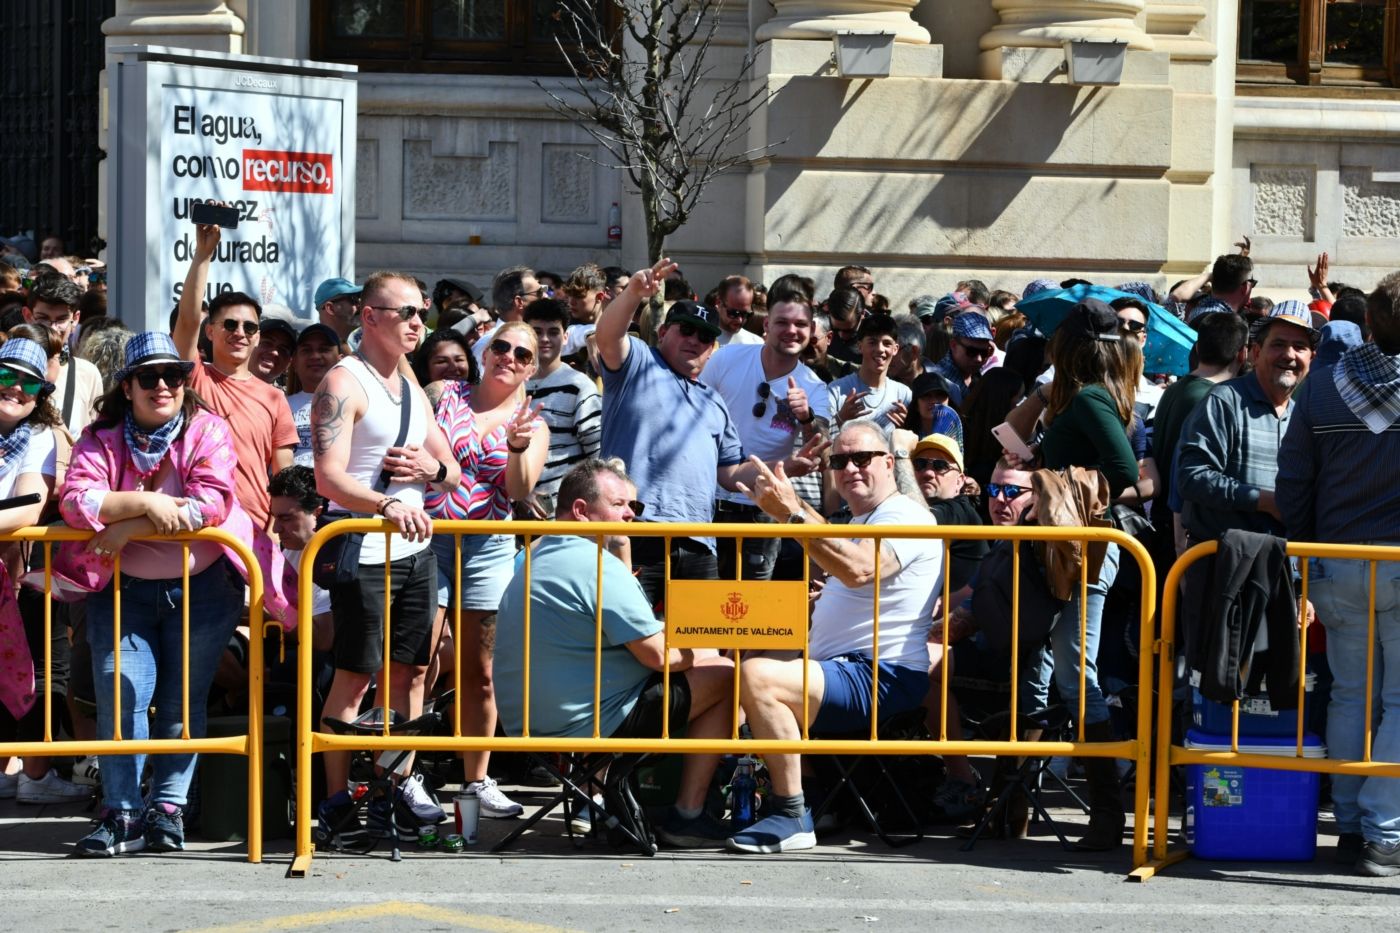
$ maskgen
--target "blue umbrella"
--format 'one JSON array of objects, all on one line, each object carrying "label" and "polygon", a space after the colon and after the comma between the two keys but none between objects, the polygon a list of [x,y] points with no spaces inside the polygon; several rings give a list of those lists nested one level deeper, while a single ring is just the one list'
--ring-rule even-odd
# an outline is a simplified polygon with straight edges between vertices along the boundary
[{"label": "blue umbrella", "polygon": [[[1190,371],[1189,354],[1197,338],[1195,331],[1160,305],[1144,301],[1149,309],[1147,343],[1144,352],[1146,373],[1184,375]],[[1025,314],[1030,323],[1046,334],[1052,333],[1073,307],[1087,298],[1094,298],[1110,304],[1117,299],[1129,297],[1142,301],[1140,296],[1104,286],[1078,285],[1061,291],[1038,293],[1017,303],[1016,307]]]}]

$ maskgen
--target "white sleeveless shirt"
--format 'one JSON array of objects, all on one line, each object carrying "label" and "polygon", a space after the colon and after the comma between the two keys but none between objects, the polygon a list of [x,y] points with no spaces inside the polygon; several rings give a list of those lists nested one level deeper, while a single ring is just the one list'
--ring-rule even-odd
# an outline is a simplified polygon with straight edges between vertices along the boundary
[{"label": "white sleeveless shirt", "polygon": [[[384,384],[357,355],[341,359],[335,366],[351,374],[360,384],[368,401],[366,412],[352,425],[351,448],[345,472],[368,488],[375,489],[383,468],[383,457],[399,436],[402,404],[412,405],[407,433],[403,445],[424,443],[427,432],[427,413],[408,383],[398,404],[394,403]],[[416,508],[422,508],[425,488],[420,484],[411,484],[393,480],[383,493]],[[385,557],[385,536],[380,532],[365,535],[360,556],[360,564],[383,564]],[[410,542],[399,533],[391,536],[393,561],[412,555],[428,548],[428,541]],[[331,508],[349,511],[332,502]]]}]

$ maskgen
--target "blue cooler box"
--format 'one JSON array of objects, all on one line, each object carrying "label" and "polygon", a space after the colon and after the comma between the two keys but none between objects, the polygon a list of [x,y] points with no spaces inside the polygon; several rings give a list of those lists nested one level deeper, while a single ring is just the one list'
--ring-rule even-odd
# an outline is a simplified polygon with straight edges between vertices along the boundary
[{"label": "blue cooler box", "polygon": [[[1315,855],[1320,774],[1231,766],[1211,763],[1188,765],[1184,837],[1196,857],[1215,860],[1310,861]],[[1297,746],[1295,737],[1250,737],[1240,739],[1240,753],[1292,756]],[[1229,752],[1230,737],[1193,730],[1187,731],[1186,749]],[[1326,758],[1326,749],[1315,734],[1304,735],[1304,758]]]},{"label": "blue cooler box", "polygon": [[[1287,736],[1296,737],[1299,709],[1277,711],[1271,707],[1267,694],[1240,699],[1239,736]],[[1193,707],[1192,716],[1194,726],[1203,733],[1229,736],[1231,731],[1232,706],[1203,698],[1198,689],[1199,673],[1192,671],[1191,678]],[[1305,725],[1308,720],[1312,694],[1316,683],[1316,674],[1309,672],[1305,678],[1304,706],[1302,712]]]}]

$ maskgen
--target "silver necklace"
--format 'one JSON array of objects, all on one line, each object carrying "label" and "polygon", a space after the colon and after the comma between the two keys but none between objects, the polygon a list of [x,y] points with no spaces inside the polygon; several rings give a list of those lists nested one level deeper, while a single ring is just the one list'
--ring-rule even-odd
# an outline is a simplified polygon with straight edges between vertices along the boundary
[{"label": "silver necklace", "polygon": [[376,382],[381,388],[392,403],[396,406],[402,404],[402,396],[396,399],[389,389],[384,380],[370,364],[361,351],[357,349],[354,354],[362,363],[367,370],[374,376]]}]

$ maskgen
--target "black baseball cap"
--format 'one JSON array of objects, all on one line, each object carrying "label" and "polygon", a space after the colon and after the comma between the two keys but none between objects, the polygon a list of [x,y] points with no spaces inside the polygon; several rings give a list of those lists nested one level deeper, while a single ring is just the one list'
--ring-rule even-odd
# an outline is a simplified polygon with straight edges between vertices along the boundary
[{"label": "black baseball cap", "polygon": [[682,299],[673,303],[666,316],[664,324],[691,324],[711,338],[718,338],[721,332],[715,311],[690,299]]}]

